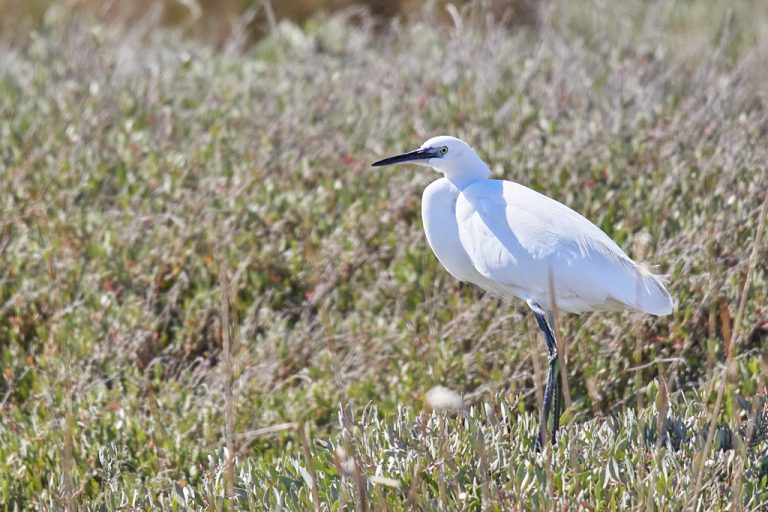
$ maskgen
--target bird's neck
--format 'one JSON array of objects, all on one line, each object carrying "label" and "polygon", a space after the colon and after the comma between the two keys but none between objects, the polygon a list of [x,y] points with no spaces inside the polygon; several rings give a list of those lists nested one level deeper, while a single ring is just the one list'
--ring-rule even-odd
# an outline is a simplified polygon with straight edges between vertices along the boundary
[{"label": "bird's neck", "polygon": [[476,155],[471,155],[462,159],[451,166],[440,170],[450,182],[460,190],[478,181],[487,179],[491,177],[491,172],[487,164]]}]

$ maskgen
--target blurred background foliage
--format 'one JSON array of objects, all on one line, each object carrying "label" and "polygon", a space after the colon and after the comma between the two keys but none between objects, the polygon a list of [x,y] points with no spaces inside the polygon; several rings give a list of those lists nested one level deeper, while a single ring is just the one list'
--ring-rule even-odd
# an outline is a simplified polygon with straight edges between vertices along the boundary
[{"label": "blurred background foliage", "polygon": [[[284,20],[301,23],[313,15],[328,14],[345,10],[375,16],[380,23],[396,16],[405,21],[421,14],[426,3],[436,15],[436,20],[449,21],[451,17],[444,7],[450,3],[460,9],[472,2],[465,0],[452,1],[438,0],[427,2],[420,0],[204,0],[68,0],[62,7],[82,15],[92,16],[101,22],[129,24],[144,22],[149,18],[156,20],[162,26],[180,28],[187,34],[220,43],[231,37],[234,31],[245,31],[251,40],[259,39],[269,30],[270,24]],[[0,0],[0,29],[6,37],[17,35],[30,28],[43,23],[47,9],[54,3],[62,4],[53,0]],[[506,23],[513,24],[536,24],[539,12],[535,0],[482,0],[484,9]]]}]

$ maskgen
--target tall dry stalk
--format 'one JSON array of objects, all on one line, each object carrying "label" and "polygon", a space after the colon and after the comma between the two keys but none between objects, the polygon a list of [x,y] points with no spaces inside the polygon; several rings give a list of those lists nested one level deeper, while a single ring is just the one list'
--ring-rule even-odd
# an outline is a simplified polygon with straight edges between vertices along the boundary
[{"label": "tall dry stalk", "polygon": [[[559,364],[560,368],[561,390],[563,396],[564,408],[560,410],[561,415],[564,410],[568,410],[572,406],[568,374],[568,345],[564,338],[559,335],[559,311],[557,306],[556,299],[553,268],[550,266],[548,276],[548,283],[550,295],[552,298],[552,328],[554,333],[560,360]],[[568,458],[573,476],[578,473],[578,463],[574,443],[570,443],[568,447]],[[574,479],[575,492],[578,494],[580,491],[579,479]],[[561,421],[558,416],[555,421]]]},{"label": "tall dry stalk", "polygon": [[61,492],[64,503],[64,509],[68,512],[72,512],[76,509],[74,497],[73,477],[74,465],[73,453],[74,445],[73,440],[72,379],[71,358],[68,345],[65,341],[66,337],[59,332],[59,325],[62,320],[61,316],[64,312],[63,301],[59,287],[59,281],[53,258],[53,248],[51,244],[47,224],[42,224],[44,244],[47,249],[45,253],[45,260],[52,285],[52,298],[56,311],[51,319],[50,336],[54,345],[62,357],[64,365],[64,402],[65,416],[64,420],[61,478],[62,485]]},{"label": "tall dry stalk", "polygon": [[759,214],[759,220],[755,240],[750,258],[750,263],[744,283],[736,316],[733,324],[732,335],[729,330],[724,330],[724,335],[726,347],[726,362],[716,400],[715,405],[711,413],[705,445],[700,455],[693,465],[693,477],[694,485],[692,498],[686,497],[684,509],[695,508],[701,491],[702,468],[705,460],[708,456],[712,447],[717,421],[724,397],[728,381],[734,370],[733,349],[741,334],[741,326],[746,302],[746,298],[751,285],[751,280],[757,264],[757,255],[762,239],[765,224],[766,210],[768,210],[768,195],[764,201]]},{"label": "tall dry stalk", "polygon": [[559,311],[557,306],[554,282],[554,272],[551,266],[548,273],[548,283],[550,296],[552,297],[552,328],[555,335],[559,357],[559,361],[562,391],[565,409],[571,408],[571,398],[569,382],[567,361],[568,357],[568,348],[567,343],[562,337],[558,335]]},{"label": "tall dry stalk", "polygon": [[228,498],[233,496],[235,477],[233,461],[234,453],[234,406],[233,391],[234,375],[232,357],[232,345],[231,341],[232,331],[230,319],[229,277],[223,261],[219,258],[220,309],[221,322],[223,361],[223,368],[225,380],[225,435],[227,451],[226,493]]}]

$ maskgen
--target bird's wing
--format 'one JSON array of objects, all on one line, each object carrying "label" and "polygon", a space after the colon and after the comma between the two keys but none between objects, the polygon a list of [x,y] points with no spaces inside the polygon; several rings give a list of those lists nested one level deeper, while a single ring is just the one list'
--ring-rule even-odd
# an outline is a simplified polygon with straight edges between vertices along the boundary
[{"label": "bird's wing", "polygon": [[601,230],[582,216],[561,203],[516,183],[498,180],[484,180],[466,187],[458,197],[456,211],[460,240],[478,272],[488,279],[501,284],[513,295],[544,302],[543,307],[551,307],[550,279],[554,288],[557,307],[565,311],[607,310],[627,307],[655,314],[665,314],[671,311],[671,300],[659,278],[635,263]]}]

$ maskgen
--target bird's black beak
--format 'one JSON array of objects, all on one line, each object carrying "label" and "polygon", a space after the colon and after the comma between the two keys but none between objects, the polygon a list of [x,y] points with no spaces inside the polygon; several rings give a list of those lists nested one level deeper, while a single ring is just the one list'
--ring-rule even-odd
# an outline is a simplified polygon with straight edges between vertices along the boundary
[{"label": "bird's black beak", "polygon": [[420,149],[384,159],[373,163],[372,166],[383,166],[395,164],[422,160],[426,160],[431,158],[435,158],[440,156],[436,148],[420,148]]}]

